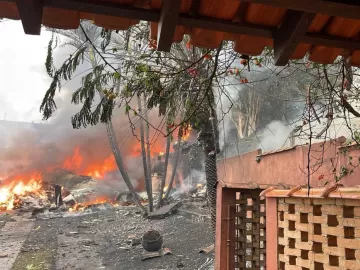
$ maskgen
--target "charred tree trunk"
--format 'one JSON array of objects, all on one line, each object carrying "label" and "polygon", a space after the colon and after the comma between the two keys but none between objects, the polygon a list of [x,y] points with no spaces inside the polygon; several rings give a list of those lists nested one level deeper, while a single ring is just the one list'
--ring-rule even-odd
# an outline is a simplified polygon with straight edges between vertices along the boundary
[{"label": "charred tree trunk", "polygon": [[167,171],[169,156],[170,147],[171,139],[171,135],[168,135],[166,142],[166,151],[165,156],[164,169],[161,180],[159,190],[159,198],[157,206],[157,210],[158,209],[162,206],[163,198],[163,190],[165,186],[166,181]]},{"label": "charred tree trunk", "polygon": [[147,153],[145,148],[144,127],[143,121],[142,116],[143,118],[142,111],[142,105],[141,98],[142,97],[138,96],[138,107],[140,118],[140,135],[142,154],[142,159],[144,174],[145,182],[145,186],[148,197],[148,203],[149,211],[152,212],[153,210],[152,189],[150,182],[150,177],[148,169],[147,160]]},{"label": "charred tree trunk", "polygon": [[176,175],[178,162],[180,154],[181,149],[180,145],[181,141],[181,137],[179,134],[177,142],[177,146],[176,150],[175,157],[173,165],[171,178],[169,182],[168,188],[164,197],[164,199],[167,199],[171,191],[175,177]]},{"label": "charred tree trunk", "polygon": [[146,211],[145,207],[141,204],[140,199],[132,184],[130,179],[125,169],[124,163],[119,149],[117,144],[116,143],[116,137],[115,133],[113,129],[112,121],[109,121],[106,126],[107,128],[107,133],[110,145],[116,162],[120,172],[126,185],[131,193],[133,197],[133,199],[136,204],[141,210],[144,214]]}]

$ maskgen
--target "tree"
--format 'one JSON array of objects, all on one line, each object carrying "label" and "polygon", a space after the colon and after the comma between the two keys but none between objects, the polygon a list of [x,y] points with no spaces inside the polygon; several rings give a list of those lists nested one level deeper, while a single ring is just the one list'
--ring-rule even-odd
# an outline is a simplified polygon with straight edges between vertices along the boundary
[{"label": "tree", "polygon": [[[98,61],[97,56],[91,46],[85,46],[86,41],[89,39],[96,40],[100,35],[100,29],[90,24],[86,23],[82,25],[86,30],[86,34],[78,28],[78,30],[70,31],[57,30],[54,32],[63,35],[71,39],[63,45],[69,45],[75,47],[77,51],[74,57],[74,62],[78,64],[80,59],[75,59],[80,56],[81,51],[83,54],[90,63],[92,67],[92,72],[88,74],[85,80],[93,76],[98,76]],[[106,123],[106,127],[109,143],[117,165],[125,183],[130,191],[135,202],[144,213],[145,209],[141,203],[139,197],[134,188],[126,171],[121,153],[116,142],[116,136],[111,119]],[[53,37],[49,42],[48,55],[46,65],[47,70],[49,75],[54,77],[57,76],[53,71],[52,54]],[[103,89],[101,82],[97,81],[93,83],[93,90],[96,90],[101,100],[109,100],[110,93],[106,98],[107,91]],[[73,98],[73,103],[77,103],[83,98],[74,93]],[[92,99],[94,99],[95,91],[88,98],[88,102]],[[80,115],[80,114],[73,116],[73,121]],[[64,78],[65,79],[71,79],[71,76]]]},{"label": "tree", "polygon": [[[174,131],[178,129],[186,131],[190,124],[202,134],[200,138],[207,156],[207,176],[209,180],[208,190],[214,194],[216,180],[216,142],[218,136],[213,134],[217,125],[213,122],[216,118],[215,101],[213,90],[216,77],[224,76],[225,72],[237,56],[231,50],[230,44],[226,44],[226,49],[219,48],[212,60],[212,51],[193,47],[187,40],[173,46],[173,50],[169,53],[155,52],[156,44],[149,39],[149,30],[146,24],[135,27],[129,30],[117,33],[105,30],[101,31],[103,39],[100,47],[87,38],[86,46],[92,46],[100,61],[94,69],[97,72],[91,72],[83,76],[82,86],[73,95],[73,101],[77,103],[82,102],[83,108],[72,118],[73,128],[80,128],[81,126],[94,125],[99,122],[110,123],[115,101],[125,107],[125,113],[137,112],[131,105],[132,98],[141,95],[145,96],[148,109],[158,108],[159,116],[167,118],[165,129],[150,126],[171,139]],[[60,68],[56,69],[48,63],[48,69],[53,81],[44,98],[41,108],[45,119],[50,118],[56,107],[54,100],[55,91],[59,88],[62,79],[70,80],[86,51],[82,46],[78,51],[68,58]],[[106,98],[102,98],[94,110],[91,109],[96,88],[99,83],[107,90],[105,94]],[[210,194],[212,214],[215,218],[215,196]],[[118,95],[114,89],[114,85],[121,81],[121,89]],[[122,75],[113,66],[113,62],[121,64]],[[185,116],[179,117],[183,109]],[[135,46],[128,46],[133,42]],[[211,129],[207,128],[211,122]]]}]

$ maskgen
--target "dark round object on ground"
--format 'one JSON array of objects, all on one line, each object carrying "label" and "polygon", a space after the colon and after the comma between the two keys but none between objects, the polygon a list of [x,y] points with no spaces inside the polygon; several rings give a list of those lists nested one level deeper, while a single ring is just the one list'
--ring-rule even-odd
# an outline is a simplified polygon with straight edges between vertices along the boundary
[{"label": "dark round object on ground", "polygon": [[142,246],[146,251],[151,252],[159,251],[162,247],[163,241],[163,239],[161,235],[158,231],[154,230],[149,230],[143,235],[142,240]]}]

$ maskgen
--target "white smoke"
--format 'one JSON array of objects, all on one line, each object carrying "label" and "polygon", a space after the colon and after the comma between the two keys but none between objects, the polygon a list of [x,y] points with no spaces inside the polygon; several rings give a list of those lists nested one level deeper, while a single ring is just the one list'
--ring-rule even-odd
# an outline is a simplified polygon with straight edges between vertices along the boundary
[{"label": "white smoke", "polygon": [[291,125],[285,125],[283,122],[279,121],[274,121],[267,125],[267,128],[265,128],[259,133],[262,135],[259,135],[260,139],[259,148],[260,148],[264,151],[269,151],[279,149],[285,146],[287,140],[293,128]]}]

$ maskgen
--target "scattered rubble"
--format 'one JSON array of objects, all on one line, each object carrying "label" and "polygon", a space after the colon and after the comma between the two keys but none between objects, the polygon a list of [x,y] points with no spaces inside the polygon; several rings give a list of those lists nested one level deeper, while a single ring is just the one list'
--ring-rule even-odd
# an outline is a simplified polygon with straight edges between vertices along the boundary
[{"label": "scattered rubble", "polygon": [[154,258],[161,257],[163,256],[172,254],[170,249],[168,248],[162,248],[161,250],[154,252],[147,252],[141,255],[141,261],[143,261]]},{"label": "scattered rubble", "polygon": [[168,205],[166,205],[153,212],[149,213],[147,217],[149,219],[163,219],[168,216],[175,212],[177,210],[182,206],[182,204],[179,200],[179,202],[175,202]]},{"label": "scattered rubble", "polygon": [[201,249],[199,252],[199,253],[203,253],[208,254],[214,251],[215,247],[214,248],[214,244],[213,244],[209,246]]},{"label": "scattered rubble", "polygon": [[207,258],[207,259],[204,264],[203,264],[197,269],[200,270],[214,270],[214,259],[210,258]]}]

